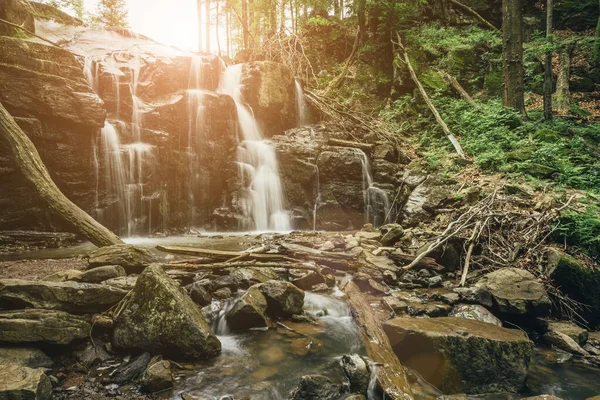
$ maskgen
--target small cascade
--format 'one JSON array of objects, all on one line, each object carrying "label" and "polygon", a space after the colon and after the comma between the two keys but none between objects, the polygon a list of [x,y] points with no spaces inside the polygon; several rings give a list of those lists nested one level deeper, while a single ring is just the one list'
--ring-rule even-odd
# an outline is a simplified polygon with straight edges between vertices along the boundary
[{"label": "small cascade", "polygon": [[100,147],[103,157],[105,184],[104,188],[107,192],[112,194],[116,197],[116,201],[118,205],[118,214],[115,222],[120,226],[125,226],[130,216],[128,204],[128,198],[125,185],[127,172],[124,167],[122,155],[122,151],[118,133],[114,125],[107,121],[101,130],[100,135]]},{"label": "small cascade", "polygon": [[378,400],[382,397],[378,390],[377,385],[377,381],[378,365],[374,363],[369,363],[370,373],[370,378],[367,391],[367,400]]},{"label": "small cascade", "polygon": [[314,188],[315,196],[313,208],[313,231],[316,231],[316,224],[317,214],[318,208],[321,202],[320,180],[319,173],[319,169],[317,164],[315,164],[315,183]]},{"label": "small cascade", "polygon": [[387,192],[375,186],[373,179],[371,166],[367,155],[363,150],[354,148],[353,150],[357,157],[361,160],[362,168],[363,191],[365,208],[365,218],[367,223],[371,223],[377,227],[387,223],[391,222],[390,202]]},{"label": "small cascade", "polygon": [[287,231],[291,229],[288,215],[283,206],[284,200],[281,182],[278,170],[278,164],[274,147],[270,141],[264,140],[251,109],[244,103],[241,91],[242,65],[238,64],[228,67],[222,75],[219,90],[233,98],[237,108],[239,125],[243,139],[238,148],[237,155],[237,160],[246,192],[244,196],[242,208],[248,220],[248,227],[260,231]]},{"label": "small cascade", "polygon": [[[188,200],[190,212],[190,222],[189,229],[192,229],[196,219],[196,210],[197,204],[196,193],[199,187],[200,171],[199,159],[198,154],[203,150],[202,145],[205,141],[206,134],[205,129],[205,107],[204,103],[205,91],[201,89],[202,79],[202,59],[198,56],[194,56],[191,63],[188,84],[187,97],[188,117],[189,121],[188,126],[188,142],[186,152],[188,159]],[[209,187],[203,186],[203,192],[206,193],[210,191]]]},{"label": "small cascade", "polygon": [[306,105],[306,101],[304,97],[304,92],[301,83],[298,79],[295,79],[295,96],[297,116],[297,127],[302,127],[308,125],[309,121],[308,112]]}]

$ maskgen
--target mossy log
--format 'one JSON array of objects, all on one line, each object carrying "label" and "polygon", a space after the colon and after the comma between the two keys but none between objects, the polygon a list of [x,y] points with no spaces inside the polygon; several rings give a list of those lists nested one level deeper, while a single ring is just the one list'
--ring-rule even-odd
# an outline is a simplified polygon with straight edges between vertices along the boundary
[{"label": "mossy log", "polygon": [[360,329],[362,340],[368,356],[373,362],[378,364],[376,375],[377,382],[382,389],[386,394],[385,398],[395,400],[409,400],[414,398],[413,394],[407,379],[406,372],[395,354],[378,318],[376,313],[358,287],[353,281],[349,280],[343,283],[342,290],[346,295],[354,317]]},{"label": "mossy log", "polygon": [[69,224],[96,246],[100,247],[123,243],[118,236],[99,223],[65,196],[55,184],[32,142],[16,123],[16,122],[0,102],[0,140],[5,143],[12,157],[17,164],[22,175],[52,212]]}]

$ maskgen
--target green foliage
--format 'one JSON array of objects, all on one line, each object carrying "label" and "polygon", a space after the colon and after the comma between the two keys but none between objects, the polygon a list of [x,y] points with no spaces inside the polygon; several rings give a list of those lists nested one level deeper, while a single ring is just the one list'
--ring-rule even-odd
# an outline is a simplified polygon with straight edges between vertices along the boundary
[{"label": "green foliage", "polygon": [[98,25],[111,28],[124,27],[128,27],[128,13],[125,0],[100,0],[98,4],[96,13],[91,18],[92,23]]},{"label": "green foliage", "polygon": [[42,3],[48,4],[58,9],[65,11],[74,13],[79,19],[83,19],[84,11],[84,5],[83,0],[40,0],[41,4]]},{"label": "green foliage", "polygon": [[598,215],[598,207],[592,204],[588,206],[586,212],[582,214],[574,212],[567,213],[561,217],[559,226],[555,232],[555,239],[560,243],[566,243],[572,246],[576,246],[580,248],[590,256],[597,259],[600,257],[600,219]]},{"label": "green foliage", "polygon": [[554,6],[554,11],[555,29],[569,29],[575,31],[583,31],[591,29],[595,27],[599,16],[599,5],[597,0],[556,0]]}]

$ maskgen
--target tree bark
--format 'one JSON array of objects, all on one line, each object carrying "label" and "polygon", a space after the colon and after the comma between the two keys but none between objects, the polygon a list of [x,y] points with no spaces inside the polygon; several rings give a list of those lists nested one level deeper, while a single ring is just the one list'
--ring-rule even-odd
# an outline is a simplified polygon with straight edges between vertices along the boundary
[{"label": "tree bark", "polygon": [[502,4],[503,16],[502,30],[503,38],[503,77],[504,85],[503,104],[508,107],[511,107],[522,114],[525,114],[524,99],[524,91],[523,46],[522,5],[520,0],[503,0]]},{"label": "tree bark", "polygon": [[215,14],[215,32],[217,48],[218,56],[221,57],[221,47],[219,33],[219,22],[220,14],[219,5],[219,1],[216,1],[215,4],[216,9]]},{"label": "tree bark", "polygon": [[570,76],[571,58],[574,47],[573,45],[567,45],[562,48],[559,55],[559,68],[556,89],[556,98],[557,112],[562,115],[566,115],[569,113],[570,101],[570,93],[569,86]]},{"label": "tree bark", "polygon": [[[543,100],[544,112],[544,120],[552,120],[552,104],[553,82],[553,75],[552,60],[553,54],[552,50],[547,50],[545,57],[544,90]],[[546,37],[547,46],[552,46],[553,14],[553,7],[552,0],[547,0]]]},{"label": "tree bark", "polygon": [[206,22],[205,31],[205,51],[207,52],[211,52],[210,47],[211,49],[210,42],[210,35],[211,37],[210,30],[211,25],[210,16],[210,0],[204,0],[205,2],[205,18]]},{"label": "tree bark", "polygon": [[96,221],[92,217],[69,200],[60,190],[53,181],[50,175],[34,145],[28,137],[21,129],[0,102],[0,138],[6,145],[25,179],[32,187],[52,212],[74,227],[78,232],[87,238],[95,245],[99,247],[123,243],[115,234]]},{"label": "tree bark", "polygon": [[403,367],[394,352],[388,338],[383,329],[376,313],[371,306],[356,284],[350,280],[342,283],[342,290],[347,296],[350,307],[360,329],[362,339],[368,356],[373,362],[378,364],[376,375],[377,381],[385,393],[384,398],[395,400],[412,400],[414,398]]},{"label": "tree bark", "polygon": [[202,5],[202,0],[197,0],[197,13],[198,33],[198,52],[202,51],[203,44],[202,31],[202,13],[201,9]]},{"label": "tree bark", "polygon": [[366,4],[366,0],[358,0],[357,12],[359,33],[358,36],[358,43],[364,43],[366,35],[366,17],[365,12]]},{"label": "tree bark", "polygon": [[248,49],[249,47],[249,36],[248,15],[248,5],[247,0],[242,0],[242,21],[243,39],[243,43],[244,49]]}]

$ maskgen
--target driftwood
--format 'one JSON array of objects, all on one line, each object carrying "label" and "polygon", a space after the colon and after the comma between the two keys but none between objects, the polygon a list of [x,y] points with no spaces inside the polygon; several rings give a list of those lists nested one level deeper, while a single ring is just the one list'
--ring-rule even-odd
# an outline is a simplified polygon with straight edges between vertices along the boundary
[{"label": "driftwood", "polygon": [[431,100],[417,76],[413,68],[406,50],[402,43],[401,38],[399,33],[397,33],[397,41],[396,45],[402,50],[404,62],[408,69],[412,79],[415,83],[424,100],[434,116],[436,120],[454,147],[457,153],[461,158],[466,159],[466,157],[459,142],[451,132],[445,122],[440,115],[437,109]]},{"label": "driftwood", "polygon": [[[432,271],[442,271],[446,268],[435,261],[437,260],[430,257],[424,257],[415,264],[415,267]],[[417,256],[407,254],[391,253],[388,257],[392,260],[403,265],[406,265],[413,262]]]},{"label": "driftwood", "polygon": [[181,263],[170,263],[162,264],[162,267],[166,270],[194,271],[207,270],[216,270],[232,268],[279,268],[300,270],[319,271],[318,266],[305,263],[292,263],[270,262],[258,262],[254,260],[250,261],[241,261],[205,264]]},{"label": "driftwood", "polygon": [[386,394],[385,398],[395,400],[408,400],[414,398],[407,380],[405,371],[393,350],[377,316],[377,314],[372,308],[356,284],[349,279],[343,283],[342,290],[347,296],[348,303],[352,310],[355,319],[360,329],[362,339],[369,358],[375,363],[380,364],[377,368],[377,374],[376,378],[378,383]]},{"label": "driftwood", "polygon": [[297,256],[309,256],[326,257],[334,259],[350,260],[354,260],[357,258],[352,254],[340,252],[335,252],[323,251],[305,246],[295,244],[282,242],[280,246],[288,251],[290,255]]},{"label": "driftwood", "polygon": [[296,261],[284,255],[276,254],[267,254],[247,252],[237,251],[228,251],[208,249],[188,247],[170,246],[163,246],[159,245],[155,247],[157,250],[169,253],[185,255],[200,256],[218,260],[231,261],[234,259],[239,260],[245,258],[257,260],[280,261]]},{"label": "driftwood", "polygon": [[494,31],[499,31],[499,29],[497,28],[484,18],[478,13],[473,9],[463,4],[456,0],[449,0],[451,4],[455,5],[458,8],[462,10],[462,11],[472,15],[474,17],[483,25],[488,28]]},{"label": "driftwood", "polygon": [[478,106],[473,99],[458,81],[455,77],[444,71],[439,71],[440,75],[455,89],[468,104],[475,108],[478,108]]},{"label": "driftwood", "polygon": [[0,138],[5,144],[10,154],[17,164],[21,173],[37,194],[53,213],[63,219],[95,245],[100,247],[124,243],[115,234],[95,220],[66,197],[55,184],[39,155],[33,143],[17,124],[0,102]]},{"label": "driftwood", "polygon": [[369,152],[373,150],[374,146],[373,144],[357,142],[349,141],[338,139],[331,138],[328,140],[328,144],[334,146],[342,147],[357,148],[366,152]]}]

